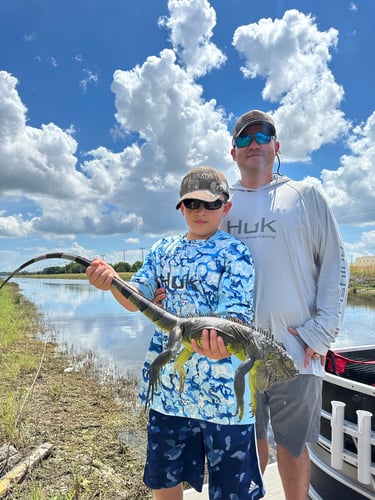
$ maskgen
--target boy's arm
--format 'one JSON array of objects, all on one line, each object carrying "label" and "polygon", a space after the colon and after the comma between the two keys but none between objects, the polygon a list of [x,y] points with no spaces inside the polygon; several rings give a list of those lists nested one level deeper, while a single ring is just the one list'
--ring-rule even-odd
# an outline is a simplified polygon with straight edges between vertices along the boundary
[{"label": "boy's arm", "polygon": [[[111,266],[105,262],[99,259],[94,259],[90,266],[86,270],[86,274],[88,278],[90,283],[97,288],[103,290],[111,290],[113,295],[119,303],[129,311],[134,312],[138,310],[134,304],[133,304],[127,299],[114,287],[112,287],[112,281],[113,277],[120,277]],[[132,287],[138,291],[135,287],[129,283],[127,284]]]}]

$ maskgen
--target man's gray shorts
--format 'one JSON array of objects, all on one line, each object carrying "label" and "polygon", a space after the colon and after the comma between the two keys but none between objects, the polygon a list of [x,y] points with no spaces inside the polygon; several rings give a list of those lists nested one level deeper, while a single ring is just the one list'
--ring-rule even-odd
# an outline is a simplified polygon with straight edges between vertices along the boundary
[{"label": "man's gray shorts", "polygon": [[318,441],[320,426],[320,413],[322,402],[322,378],[312,375],[299,375],[295,380],[285,383],[274,384],[265,394],[257,393],[256,424],[257,439],[266,438],[269,419],[271,419],[271,425],[276,443],[280,444],[296,457],[300,456],[306,443]]}]

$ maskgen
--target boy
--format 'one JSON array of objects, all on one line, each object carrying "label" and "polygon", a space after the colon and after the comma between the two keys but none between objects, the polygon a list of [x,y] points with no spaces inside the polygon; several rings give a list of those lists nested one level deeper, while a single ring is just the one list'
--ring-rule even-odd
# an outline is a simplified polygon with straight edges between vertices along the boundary
[{"label": "boy", "polygon": [[[240,426],[236,412],[236,402],[233,384],[235,371],[240,361],[234,357],[216,360],[194,353],[185,365],[186,376],[183,392],[179,393],[179,376],[174,372],[173,359],[160,371],[160,381],[150,404],[147,457],[143,481],[153,490],[153,499],[178,500],[183,498],[182,482],[187,481],[198,491],[202,491],[205,457],[207,457],[209,477],[209,494],[211,499],[257,499],[265,496],[258,462],[254,431],[254,418],[250,410],[250,389],[246,389],[245,404],[248,409]],[[252,305],[254,281],[253,262],[246,245],[218,228],[231,207],[229,187],[223,174],[210,167],[199,167],[190,171],[182,180],[177,208],[185,218],[188,229],[186,233],[162,239],[153,245],[141,268],[132,278],[131,284],[152,301],[156,289],[161,286],[166,290],[165,309],[180,317],[187,316],[216,315],[227,318],[236,318],[248,324],[254,319]],[[168,335],[157,329],[151,340],[144,366],[140,398],[145,403],[148,387],[148,370],[155,357],[167,347]],[[97,258],[87,270],[90,283],[102,289],[110,289],[115,270]],[[136,307],[112,288],[113,295],[127,310],[134,311]]]}]

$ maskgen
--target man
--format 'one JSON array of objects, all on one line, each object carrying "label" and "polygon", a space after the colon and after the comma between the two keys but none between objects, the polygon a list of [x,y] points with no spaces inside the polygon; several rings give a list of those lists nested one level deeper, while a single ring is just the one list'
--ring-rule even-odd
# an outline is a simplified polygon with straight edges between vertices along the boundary
[{"label": "man", "polygon": [[[348,281],[348,267],[336,223],[325,200],[316,188],[304,182],[297,182],[273,172],[275,158],[279,161],[280,144],[277,140],[276,127],[272,117],[261,111],[253,110],[244,114],[236,121],[233,132],[232,158],[237,164],[242,178],[232,188],[232,209],[220,226],[247,244],[255,262],[255,325],[272,331],[277,339],[282,342],[295,361],[300,373],[296,380],[276,385],[258,398],[256,420],[259,457],[263,472],[268,462],[268,447],[267,430],[269,415],[277,447],[278,468],[287,500],[305,500],[308,496],[310,477],[310,462],[306,443],[317,441],[319,435],[322,385],[326,352],[339,332],[346,300]],[[200,353],[216,359],[228,355],[221,338],[211,331],[211,335],[206,331],[202,337],[202,348],[194,342],[193,348]]]}]

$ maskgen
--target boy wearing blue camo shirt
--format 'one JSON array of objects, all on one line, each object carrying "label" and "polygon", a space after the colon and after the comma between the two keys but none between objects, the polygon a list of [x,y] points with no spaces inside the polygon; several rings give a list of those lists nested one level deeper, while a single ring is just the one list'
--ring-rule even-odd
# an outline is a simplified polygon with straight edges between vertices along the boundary
[{"label": "boy wearing blue camo shirt", "polygon": [[[250,409],[250,388],[245,389],[245,406],[248,410],[239,424],[236,414],[236,402],[234,388],[234,373],[240,362],[236,357],[214,360],[194,352],[184,366],[186,373],[183,392],[179,392],[179,376],[174,370],[174,359],[160,370],[160,381],[150,404],[147,457],[143,481],[153,490],[153,498],[159,500],[179,500],[183,498],[183,481],[189,482],[197,491],[202,491],[205,457],[208,465],[210,499],[257,499],[265,496],[259,467],[254,432],[254,418]],[[247,324],[253,321],[254,265],[246,245],[218,228],[231,207],[228,183],[222,173],[210,167],[199,167],[190,171],[182,180],[179,200],[176,206],[185,218],[188,228],[187,233],[164,238],[155,243],[148,253],[140,270],[132,277],[131,284],[151,301],[158,287],[163,287],[167,293],[162,307],[179,317],[210,315],[239,319]],[[102,289],[110,289],[118,301],[130,311],[136,311],[135,307],[110,284],[116,272],[107,264],[97,258],[87,270],[90,283]],[[151,363],[167,346],[168,334],[156,328],[150,343],[143,368],[140,399],[145,404],[148,388],[148,371]]]}]

